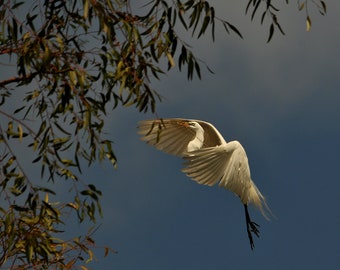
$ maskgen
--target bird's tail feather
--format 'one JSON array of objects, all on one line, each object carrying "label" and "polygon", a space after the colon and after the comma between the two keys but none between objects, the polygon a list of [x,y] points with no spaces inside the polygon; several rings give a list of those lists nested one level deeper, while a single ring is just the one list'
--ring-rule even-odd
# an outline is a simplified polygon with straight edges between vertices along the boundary
[{"label": "bird's tail feather", "polygon": [[268,220],[270,219],[269,216],[274,216],[268,205],[267,205],[265,197],[264,197],[253,182],[251,182],[251,186],[249,190],[248,204],[252,204],[259,209],[264,217]]}]

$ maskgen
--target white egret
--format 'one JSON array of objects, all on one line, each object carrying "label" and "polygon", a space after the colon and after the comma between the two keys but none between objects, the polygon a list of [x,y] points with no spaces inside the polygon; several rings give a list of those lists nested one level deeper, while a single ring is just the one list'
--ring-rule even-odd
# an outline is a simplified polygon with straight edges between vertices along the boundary
[{"label": "white egret", "polygon": [[184,166],[182,170],[185,174],[200,184],[211,186],[219,182],[219,187],[223,187],[235,193],[240,199],[244,206],[245,212],[246,226],[251,248],[255,248],[252,233],[259,237],[259,225],[251,220],[248,211],[248,204],[254,204],[266,218],[265,210],[269,210],[264,197],[251,179],[247,155],[241,144],[237,141],[232,141],[227,143],[217,129],[211,124],[205,121],[176,118],[168,118],[170,119],[151,120],[147,120],[139,122],[139,132],[142,140],[162,151],[181,157],[185,159]]}]

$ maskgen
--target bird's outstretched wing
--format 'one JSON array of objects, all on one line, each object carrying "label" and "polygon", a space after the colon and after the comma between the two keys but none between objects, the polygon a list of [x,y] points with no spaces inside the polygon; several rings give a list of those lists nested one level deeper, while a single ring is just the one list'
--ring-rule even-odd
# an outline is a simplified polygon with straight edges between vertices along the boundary
[{"label": "bird's outstretched wing", "polygon": [[150,120],[140,121],[138,127],[139,131],[138,132],[142,137],[141,139],[161,150],[167,153],[182,157],[188,153],[187,148],[190,141],[194,140],[196,136],[196,132],[190,127],[190,123],[194,122],[199,124],[204,129],[204,140],[202,143],[202,147],[211,146],[215,146],[221,144],[224,140],[217,130],[210,124],[205,121],[176,118],[170,118],[168,119]]},{"label": "bird's outstretched wing", "polygon": [[182,170],[186,175],[200,184],[211,186],[215,184],[220,181],[229,165],[231,156],[232,156],[232,151],[226,151],[222,145],[218,147],[211,147],[200,149],[192,152],[187,156],[183,158],[185,159],[184,166],[185,166]]},{"label": "bird's outstretched wing", "polygon": [[219,182],[219,186],[227,189],[239,196],[243,204],[253,204],[266,216],[264,210],[267,206],[264,198],[251,179],[247,155],[241,144],[237,141],[233,141],[216,147],[203,148],[189,153],[191,154],[183,158],[185,159],[183,172],[192,179],[201,184],[207,185],[211,186]]},{"label": "bird's outstretched wing", "polygon": [[249,167],[247,157],[241,145],[236,141],[214,147],[203,148],[190,153],[192,154],[183,158],[187,161],[183,164],[186,166],[182,171],[188,175],[191,178],[201,184],[205,184],[210,186],[219,182],[219,186],[230,190],[241,197],[245,190],[247,190],[251,184]]},{"label": "bird's outstretched wing", "polygon": [[195,138],[196,134],[188,125],[187,122],[180,119],[165,119],[161,120],[147,120],[139,122],[138,129],[139,129],[138,133],[142,136],[141,139],[151,145],[152,145],[158,149],[170,154],[182,157],[185,155],[189,142]]}]

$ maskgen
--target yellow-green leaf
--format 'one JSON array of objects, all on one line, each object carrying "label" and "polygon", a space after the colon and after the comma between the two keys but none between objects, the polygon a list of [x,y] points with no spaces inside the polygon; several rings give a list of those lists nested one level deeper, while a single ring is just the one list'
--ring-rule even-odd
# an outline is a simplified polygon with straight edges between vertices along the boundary
[{"label": "yellow-green leaf", "polygon": [[309,16],[307,16],[306,23],[306,31],[308,31],[309,32],[311,28],[311,21]]},{"label": "yellow-green leaf", "polygon": [[84,2],[83,11],[83,15],[84,19],[87,19],[89,11],[89,0],[85,0]]},{"label": "yellow-green leaf", "polygon": [[170,52],[166,52],[166,53],[170,66],[173,67],[175,66],[175,62]]},{"label": "yellow-green leaf", "polygon": [[23,136],[23,130],[21,125],[19,124],[17,128],[18,130],[19,140],[21,143]]}]

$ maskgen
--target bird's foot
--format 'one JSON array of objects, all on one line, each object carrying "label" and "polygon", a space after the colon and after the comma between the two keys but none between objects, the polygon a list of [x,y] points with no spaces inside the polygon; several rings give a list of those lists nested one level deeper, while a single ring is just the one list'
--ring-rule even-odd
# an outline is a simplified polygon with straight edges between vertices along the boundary
[{"label": "bird's foot", "polygon": [[250,231],[256,235],[258,238],[259,236],[259,232],[260,234],[258,227],[259,229],[260,225],[252,221],[251,220],[249,224],[250,230]]},{"label": "bird's foot", "polygon": [[250,243],[251,248],[253,251],[254,246],[254,242],[253,238],[252,233],[259,237],[259,233],[260,233],[259,229],[260,225],[255,222],[251,221],[248,210],[247,205],[244,205],[245,209],[246,223],[248,236]]}]

